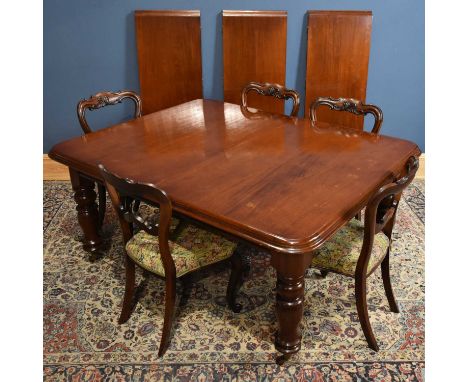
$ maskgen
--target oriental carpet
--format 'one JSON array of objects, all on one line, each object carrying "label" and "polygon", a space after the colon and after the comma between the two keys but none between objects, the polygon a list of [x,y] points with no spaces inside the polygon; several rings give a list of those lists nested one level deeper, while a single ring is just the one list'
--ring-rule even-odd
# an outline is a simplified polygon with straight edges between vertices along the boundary
[{"label": "oriental carpet", "polygon": [[392,246],[391,271],[394,291],[400,306],[400,314],[390,313],[379,270],[368,279],[368,300],[370,319],[381,350],[377,353],[368,348],[360,326],[355,305],[353,280],[333,273],[322,279],[311,269],[307,276],[304,308],[302,350],[283,367],[275,365],[274,333],[276,329],[275,304],[275,270],[268,266],[270,255],[255,248],[247,249],[252,257],[251,273],[241,290],[239,300],[245,308],[237,315],[226,307],[225,295],[229,274],[229,263],[222,263],[196,274],[188,291],[179,299],[170,346],[163,358],[156,358],[162,327],[164,290],[162,280],[137,272],[140,299],[127,324],[117,325],[124,288],[123,246],[116,217],[109,204],[104,229],[107,251],[103,258],[93,263],[82,249],[72,190],[69,182],[44,181],[44,207],[43,330],[44,381],[219,381],[273,381],[277,380],[324,381],[422,381],[424,374],[424,182],[416,179],[405,192],[399,208]]}]

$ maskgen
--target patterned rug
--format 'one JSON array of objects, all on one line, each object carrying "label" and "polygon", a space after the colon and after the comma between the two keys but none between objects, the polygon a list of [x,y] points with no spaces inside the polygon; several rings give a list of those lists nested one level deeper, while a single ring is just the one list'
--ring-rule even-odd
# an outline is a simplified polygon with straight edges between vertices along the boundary
[{"label": "patterned rug", "polygon": [[171,345],[163,358],[156,358],[162,327],[164,290],[162,280],[138,273],[140,299],[129,321],[123,325],[117,324],[124,288],[123,248],[115,216],[109,205],[104,230],[109,249],[107,256],[95,263],[90,263],[87,255],[81,248],[79,228],[70,184],[66,182],[44,182],[44,381],[51,381],[221,381],[375,381],[422,381],[424,373],[424,182],[416,180],[406,191],[400,205],[394,236],[391,271],[394,289],[400,308],[401,314],[390,313],[379,270],[368,279],[368,300],[370,319],[381,350],[377,353],[368,348],[359,323],[354,298],[354,282],[350,279],[332,273],[322,280],[312,269],[306,279],[302,350],[284,366],[275,365],[274,335],[276,328],[274,304],[275,270],[268,266],[269,255],[256,249],[250,249],[253,260],[251,275],[242,288],[239,300],[245,308],[237,315],[226,307],[225,294],[229,273],[228,265],[222,264],[196,274],[189,294],[180,299],[173,329]]}]

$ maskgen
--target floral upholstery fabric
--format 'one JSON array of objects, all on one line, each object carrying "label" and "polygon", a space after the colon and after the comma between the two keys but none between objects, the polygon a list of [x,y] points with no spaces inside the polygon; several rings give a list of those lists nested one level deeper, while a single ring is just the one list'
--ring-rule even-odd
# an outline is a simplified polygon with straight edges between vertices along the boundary
[{"label": "floral upholstery fabric", "polygon": [[[362,222],[353,219],[336,233],[333,237],[318,250],[316,252],[311,264],[312,267],[331,271],[354,277],[355,271],[362,247],[364,235],[364,226]],[[381,262],[385,256],[389,243],[387,236],[381,232],[374,236],[374,240],[372,252],[368,265],[368,275],[375,265]]]},{"label": "floral upholstery fabric", "polygon": [[[169,245],[176,270],[176,277],[179,277],[187,273],[207,265],[215,263],[225,259],[231,256],[236,244],[220,236],[196,227],[192,225],[188,225],[179,233],[174,241],[169,241]],[[165,273],[159,249],[159,243],[158,238],[141,230],[131,238],[126,246],[127,254],[138,264],[142,267],[152,272],[164,277]]]}]

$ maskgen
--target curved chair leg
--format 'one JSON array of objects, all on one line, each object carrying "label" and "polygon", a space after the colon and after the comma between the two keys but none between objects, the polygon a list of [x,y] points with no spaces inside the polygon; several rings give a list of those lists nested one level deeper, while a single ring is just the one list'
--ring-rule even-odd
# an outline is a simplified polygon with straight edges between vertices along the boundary
[{"label": "curved chair leg", "polygon": [[369,319],[367,306],[366,289],[366,277],[356,277],[355,282],[355,288],[356,302],[360,323],[365,336],[369,346],[369,347],[374,350],[378,352],[379,348],[375,339]]},{"label": "curved chair leg", "polygon": [[390,262],[389,264],[390,256],[390,245],[387,251],[386,256],[381,264],[382,280],[383,278],[384,287],[387,299],[389,303],[390,310],[395,313],[399,313],[399,308],[392,289],[390,275]]},{"label": "curved chair leg", "polygon": [[166,278],[165,297],[165,301],[164,320],[163,327],[159,349],[158,353],[158,357],[163,356],[169,344],[172,326],[176,297],[176,281],[175,277],[171,278]]},{"label": "curved chair leg", "polygon": [[241,285],[243,280],[243,275],[245,270],[241,255],[238,249],[236,249],[231,257],[231,273],[227,289],[227,300],[229,308],[234,312],[237,313],[241,312],[242,306],[240,303],[236,303],[236,298]]},{"label": "curved chair leg", "polygon": [[119,325],[125,323],[130,317],[131,313],[133,309],[133,301],[135,286],[135,264],[131,258],[127,254],[126,259],[126,279],[124,299],[123,299],[121,315],[118,321]]},{"label": "curved chair leg", "polygon": [[252,260],[250,255],[249,254],[249,245],[245,243],[241,242],[239,242],[236,247],[236,251],[239,255],[240,258],[242,262],[242,266],[243,280],[247,279],[250,275],[251,267]]},{"label": "curved chair leg", "polygon": [[98,217],[99,227],[102,227],[104,220],[106,209],[106,189],[104,185],[100,184],[98,184],[98,197],[99,201],[98,210]]},{"label": "curved chair leg", "polygon": [[241,253],[242,266],[243,270],[242,269],[243,276],[243,280],[248,279],[250,275],[251,269],[251,259],[250,255],[246,253],[248,251],[244,250]]}]

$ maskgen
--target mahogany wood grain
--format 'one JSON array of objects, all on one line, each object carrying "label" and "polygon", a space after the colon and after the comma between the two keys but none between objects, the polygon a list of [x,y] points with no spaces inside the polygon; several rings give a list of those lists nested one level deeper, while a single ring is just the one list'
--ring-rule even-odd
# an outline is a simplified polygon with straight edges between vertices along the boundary
[{"label": "mahogany wood grain", "polygon": [[[120,176],[158,185],[170,194],[174,210],[258,244],[284,253],[302,253],[312,251],[363,208],[371,194],[392,174],[396,174],[409,156],[421,153],[416,144],[400,139],[343,128],[339,128],[319,122],[312,127],[309,120],[257,112],[252,120],[236,105],[210,100],[195,100],[174,107],[57,144],[51,150],[49,157],[97,179],[101,178],[97,165],[101,163]],[[266,118],[258,119],[262,113]]]},{"label": "mahogany wood grain", "polygon": [[84,234],[83,243],[83,249],[91,253],[90,261],[94,261],[101,257],[101,252],[102,240],[99,234],[99,217],[97,204],[95,203],[96,197],[95,186],[95,182],[74,169],[70,166],[70,177],[74,194],[74,199],[78,207],[76,207],[79,224]]},{"label": "mahogany wood grain", "polygon": [[[228,11],[224,10],[223,15],[223,51],[224,73],[224,101],[241,105],[241,93],[244,86],[251,82],[269,83],[285,85],[286,59],[287,11]],[[251,93],[249,97],[249,106],[270,112],[282,114],[284,110],[284,101]]]},{"label": "mahogany wood grain", "polygon": [[[365,212],[364,232],[360,254],[355,265],[356,266],[354,275],[345,274],[349,277],[354,277],[356,305],[358,312],[358,316],[369,347],[375,351],[379,350],[369,319],[367,304],[367,278],[381,265],[382,277],[387,298],[392,312],[398,313],[399,309],[391,286],[389,263],[390,251],[392,244],[392,233],[399,203],[402,193],[407,186],[411,183],[415,176],[419,165],[418,160],[414,155],[407,160],[405,171],[399,177],[390,181],[377,190],[368,202]],[[382,231],[388,238],[388,246],[385,257],[375,264],[369,269],[368,265],[373,251],[374,236]],[[342,273],[332,268],[321,267],[322,276],[329,271],[338,273]]]},{"label": "mahogany wood grain", "polygon": [[188,101],[202,97],[202,70],[201,45],[200,12],[196,10],[142,10],[135,12],[135,22],[140,84],[140,92],[143,104],[143,114],[147,114]]},{"label": "mahogany wood grain", "polygon": [[[113,92],[105,91],[94,94],[89,98],[80,100],[77,105],[77,114],[79,122],[84,133],[85,134],[91,133],[92,131],[87,121],[85,114],[87,110],[96,110],[101,108],[118,104],[124,100],[129,99],[133,101],[135,107],[134,112],[134,118],[140,117],[142,113],[141,98],[135,92],[127,90]],[[104,222],[106,208],[106,190],[104,185],[98,183],[97,187],[98,189],[98,198],[99,202],[98,207],[99,225],[101,228]]]},{"label": "mahogany wood grain", "polygon": [[266,83],[250,82],[242,89],[241,96],[241,104],[243,108],[248,108],[248,101],[247,97],[249,92],[254,92],[261,95],[266,96],[274,97],[278,99],[292,99],[293,106],[289,116],[297,116],[299,110],[300,104],[300,97],[298,93],[293,89],[289,89],[281,85],[277,84]]},{"label": "mahogany wood grain", "polygon": [[283,364],[293,354],[299,351],[301,347],[301,343],[302,333],[300,325],[302,319],[304,306],[304,292],[305,284],[304,280],[305,272],[310,264],[311,258],[311,254],[296,254],[292,262],[291,256],[285,256],[273,251],[271,261],[272,266],[276,269],[277,273],[276,294],[276,311],[279,327],[275,337],[275,346],[283,355],[277,358],[277,364]]},{"label": "mahogany wood grain", "polygon": [[87,110],[94,110],[109,106],[115,105],[120,103],[126,99],[131,99],[135,105],[134,118],[140,117],[142,113],[141,98],[135,92],[127,90],[123,90],[115,92],[106,91],[100,92],[93,95],[89,98],[80,100],[77,105],[77,113],[78,119],[84,133],[86,134],[92,132],[92,130],[87,122],[85,114]]},{"label": "mahogany wood grain", "polygon": [[350,98],[337,98],[337,99],[329,97],[318,97],[315,101],[311,103],[309,111],[309,117],[313,124],[317,121],[316,110],[321,106],[326,106],[332,110],[352,113],[356,115],[362,115],[371,114],[374,118],[374,124],[371,132],[375,134],[379,134],[383,121],[383,112],[378,106],[370,104],[365,104],[358,100]]},{"label": "mahogany wood grain", "polygon": [[[163,329],[158,353],[158,357],[162,357],[169,345],[176,299],[176,266],[171,252],[170,237],[177,237],[177,229],[171,232],[170,228],[172,217],[172,206],[170,198],[165,191],[151,184],[139,183],[129,179],[124,179],[115,174],[111,173],[100,164],[99,168],[119,221],[125,246],[132,238],[137,228],[157,238],[159,255],[161,259],[164,271],[165,289],[165,304]],[[134,305],[135,279],[135,261],[126,250],[126,284],[119,324],[125,323],[130,317]],[[239,254],[233,254],[232,259],[233,266],[227,292],[228,304],[235,312],[239,312],[242,306],[235,303],[236,295],[242,281],[242,261]],[[151,221],[141,216],[134,205],[138,200],[148,197],[157,202],[159,213],[158,222]]]},{"label": "mahogany wood grain", "polygon": [[[372,20],[372,12],[368,11],[308,11],[308,33],[305,106],[307,117],[309,113],[308,107],[317,97],[352,98],[366,102],[366,93],[371,36]],[[364,117],[345,113],[337,113],[322,107],[318,112],[318,120],[351,127],[362,130]]]},{"label": "mahogany wood grain", "polygon": [[[97,215],[94,201],[96,196],[91,190],[92,179],[103,182],[98,167],[99,162],[122,177],[157,185],[169,194],[174,211],[226,233],[269,249],[272,255],[271,263],[277,272],[277,300],[276,309],[279,327],[274,346],[284,355],[277,359],[278,364],[285,361],[301,347],[301,323],[304,297],[304,275],[310,264],[313,250],[319,247],[335,232],[363,208],[378,189],[404,171],[404,165],[409,157],[420,154],[419,148],[412,142],[318,122],[312,126],[309,120],[262,112],[246,113],[241,106],[212,100],[195,100],[54,145],[49,154],[51,158],[69,166],[73,174],[80,174],[73,184],[78,196],[80,225],[85,232],[85,244],[97,247]],[[230,306],[235,306],[235,299],[230,295]],[[238,275],[240,265],[235,266]],[[148,197],[148,202],[157,202]]]}]

